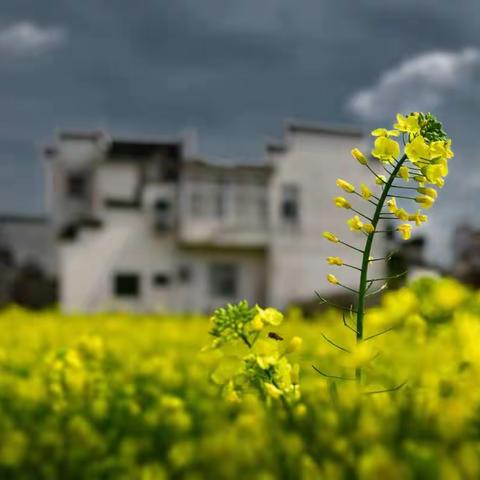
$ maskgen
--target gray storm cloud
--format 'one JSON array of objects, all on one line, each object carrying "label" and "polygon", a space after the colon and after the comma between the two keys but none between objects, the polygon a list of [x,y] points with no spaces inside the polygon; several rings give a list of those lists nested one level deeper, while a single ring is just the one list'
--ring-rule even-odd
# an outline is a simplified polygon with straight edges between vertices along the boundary
[{"label": "gray storm cloud", "polygon": [[66,30],[62,27],[57,26],[43,27],[29,21],[23,20],[7,26],[0,30],[0,54],[11,56],[37,54],[59,46],[65,42],[67,37]]},{"label": "gray storm cloud", "polygon": [[431,51],[414,56],[383,72],[372,86],[358,91],[348,99],[346,107],[370,127],[390,125],[396,112],[407,113],[414,111],[432,111],[444,124],[448,133],[453,139],[453,144],[456,155],[450,163],[450,173],[445,186],[440,193],[438,202],[429,213],[430,221],[424,231],[429,241],[428,255],[434,263],[448,264],[451,259],[450,252],[453,231],[458,224],[471,223],[480,227],[480,214],[477,204],[479,199],[480,173],[478,153],[479,145],[477,126],[480,120],[480,49],[471,47],[455,51]]},{"label": "gray storm cloud", "polygon": [[[0,129],[0,209],[5,211],[29,211],[43,209],[40,149],[58,128],[103,128],[114,134],[161,136],[174,134],[187,128],[197,128],[202,153],[235,159],[262,160],[264,139],[280,134],[284,120],[290,118],[337,123],[371,122],[380,111],[372,101],[386,85],[393,92],[386,73],[419,56],[419,52],[450,52],[463,59],[465,45],[478,49],[480,16],[478,0],[463,0],[461,7],[455,2],[439,0],[432,9],[431,2],[370,0],[261,0],[177,0],[173,1],[89,0],[67,2],[63,0],[3,0],[0,18],[0,103],[2,110]],[[474,85],[478,74],[474,70],[472,81],[466,80],[463,91],[456,85],[433,88],[431,98],[426,88],[421,100],[431,105],[448,92],[449,102],[440,101],[438,110],[458,144],[467,136],[465,125],[476,123],[477,91]],[[351,109],[344,109],[345,101],[363,90],[372,94],[360,95],[358,102],[365,115],[355,117]],[[398,100],[393,109],[407,109],[418,100],[402,103]],[[18,173],[17,188],[10,188],[15,169]],[[454,132],[460,117],[464,128]],[[463,62],[456,59],[454,71]]]}]

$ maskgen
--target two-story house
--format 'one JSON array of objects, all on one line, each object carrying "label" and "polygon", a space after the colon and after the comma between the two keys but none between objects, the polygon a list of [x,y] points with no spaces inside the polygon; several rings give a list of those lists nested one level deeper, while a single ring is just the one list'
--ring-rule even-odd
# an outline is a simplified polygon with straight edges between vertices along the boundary
[{"label": "two-story house", "polygon": [[[49,204],[58,238],[60,293],[62,307],[67,311],[91,311],[117,309],[184,311],[207,311],[219,305],[245,298],[252,303],[267,304],[281,308],[292,302],[312,299],[315,289],[327,294],[335,287],[326,283],[325,276],[329,270],[325,261],[327,255],[342,255],[348,263],[358,263],[358,253],[326,242],[322,237],[323,230],[338,232],[349,243],[364,241],[347,230],[345,214],[334,207],[331,198],[339,193],[334,180],[342,176],[353,182],[371,181],[371,175],[350,157],[350,149],[362,143],[361,131],[354,129],[291,123],[286,126],[283,140],[266,145],[266,160],[261,164],[213,163],[192,155],[182,139],[162,140],[150,142],[110,137],[102,132],[60,132],[46,152],[49,184]],[[347,286],[357,281],[357,271],[345,268],[337,274]],[[378,252],[382,254],[382,244],[377,244]],[[372,268],[382,269],[379,261]]]}]

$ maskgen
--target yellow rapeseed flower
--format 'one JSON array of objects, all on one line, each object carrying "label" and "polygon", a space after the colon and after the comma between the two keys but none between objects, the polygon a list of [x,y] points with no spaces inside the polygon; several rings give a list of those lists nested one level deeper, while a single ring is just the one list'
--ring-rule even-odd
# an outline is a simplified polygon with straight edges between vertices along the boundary
[{"label": "yellow rapeseed flower", "polygon": [[257,314],[253,319],[251,322],[251,324],[252,330],[256,331],[260,331],[263,329],[264,325],[263,320],[262,322],[261,316]]},{"label": "yellow rapeseed flower", "polygon": [[411,232],[412,226],[409,224],[408,224],[404,223],[406,224],[402,224],[397,227],[396,230],[400,232],[404,240],[408,240],[411,236]]},{"label": "yellow rapeseed flower", "polygon": [[421,211],[422,210],[419,210],[414,214],[409,215],[408,220],[410,221],[414,221],[417,226],[419,226],[423,223],[428,221],[428,219],[427,215],[422,214]]},{"label": "yellow rapeseed flower", "polygon": [[265,390],[268,396],[274,399],[279,399],[282,394],[282,391],[276,387],[276,386],[271,383],[264,383]]},{"label": "yellow rapeseed flower", "polygon": [[393,160],[399,156],[400,150],[399,143],[387,137],[377,137],[374,144],[374,148],[371,153],[376,158],[382,161],[387,162]]},{"label": "yellow rapeseed flower", "polygon": [[258,317],[263,323],[270,324],[276,326],[280,325],[283,320],[283,314],[275,308],[270,307],[263,309],[257,305],[257,314],[254,319]]},{"label": "yellow rapeseed flower", "polygon": [[342,179],[338,178],[336,181],[336,185],[340,188],[347,192],[347,193],[351,193],[355,191],[355,186],[350,183]]},{"label": "yellow rapeseed flower", "polygon": [[418,114],[413,114],[406,117],[399,113],[398,113],[396,117],[397,121],[398,122],[394,124],[394,128],[399,131],[411,134],[416,134],[420,132],[420,127],[418,119]]},{"label": "yellow rapeseed flower", "polygon": [[300,349],[303,342],[302,338],[298,336],[294,336],[290,341],[290,342],[285,352],[287,354],[295,352],[299,350]]},{"label": "yellow rapeseed flower", "polygon": [[392,136],[397,137],[399,136],[399,132],[396,130],[388,130],[384,128],[376,128],[378,129],[374,129],[371,133],[372,136],[379,137],[381,136],[388,137]]},{"label": "yellow rapeseed flower", "polygon": [[448,159],[453,157],[454,155],[451,149],[451,140],[446,141],[435,141],[430,144],[430,149],[431,157],[434,158]]},{"label": "yellow rapeseed flower", "polygon": [[401,208],[394,213],[396,217],[403,221],[408,221],[409,217],[409,215],[407,211],[405,209]]},{"label": "yellow rapeseed flower", "polygon": [[363,225],[358,215],[355,215],[355,216],[348,220],[347,219],[347,223],[351,231],[359,231],[362,229]]},{"label": "yellow rapeseed flower", "polygon": [[440,164],[435,164],[433,165],[429,165],[422,170],[428,182],[435,184],[440,187],[443,185],[442,181],[444,176],[448,175],[448,169],[446,165]]},{"label": "yellow rapeseed flower", "polygon": [[430,154],[430,149],[422,136],[418,135],[411,142],[407,143],[404,149],[405,152],[410,161],[415,164],[422,161],[429,161],[431,157]]}]

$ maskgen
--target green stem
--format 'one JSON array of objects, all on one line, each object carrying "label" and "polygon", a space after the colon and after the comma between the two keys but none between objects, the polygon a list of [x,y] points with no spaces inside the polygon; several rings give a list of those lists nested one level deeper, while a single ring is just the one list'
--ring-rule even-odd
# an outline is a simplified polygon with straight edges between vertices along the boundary
[{"label": "green stem", "polygon": [[[385,184],[373,216],[372,223],[374,230],[367,238],[362,258],[362,262],[360,279],[358,297],[357,318],[356,327],[356,338],[357,344],[363,341],[364,333],[364,321],[365,299],[367,291],[367,286],[369,259],[377,225],[380,219],[381,213],[393,182],[400,168],[406,159],[406,155],[403,155],[396,165],[389,178]],[[356,367],[355,376],[359,384],[362,380],[362,367]]]}]

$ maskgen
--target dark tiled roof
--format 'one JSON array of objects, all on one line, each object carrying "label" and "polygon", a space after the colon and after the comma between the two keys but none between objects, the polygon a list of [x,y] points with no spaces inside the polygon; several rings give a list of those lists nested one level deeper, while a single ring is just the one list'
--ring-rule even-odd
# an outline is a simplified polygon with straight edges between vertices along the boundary
[{"label": "dark tiled roof", "polygon": [[226,161],[220,162],[214,162],[199,158],[189,158],[185,163],[186,166],[205,168],[216,170],[269,170],[273,167],[269,164],[264,163],[230,162]]},{"label": "dark tiled roof", "polygon": [[150,156],[156,153],[165,153],[168,157],[179,158],[181,155],[182,146],[181,142],[149,142],[121,140],[113,140],[110,144],[108,152],[109,157],[145,157]]},{"label": "dark tiled roof", "polygon": [[362,137],[364,134],[363,130],[358,127],[346,125],[320,124],[316,123],[292,121],[288,121],[286,127],[287,130],[294,132],[320,133],[335,135],[350,136]]},{"label": "dark tiled roof", "polygon": [[10,223],[33,224],[48,224],[50,220],[48,217],[39,215],[33,215],[11,214],[0,214],[0,224]]}]

